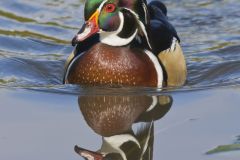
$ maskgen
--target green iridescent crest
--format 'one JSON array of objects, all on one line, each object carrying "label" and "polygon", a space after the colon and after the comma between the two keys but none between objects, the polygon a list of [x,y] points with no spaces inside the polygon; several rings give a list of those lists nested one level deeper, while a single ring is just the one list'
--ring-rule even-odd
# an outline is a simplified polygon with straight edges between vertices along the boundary
[{"label": "green iridescent crest", "polygon": [[[123,8],[127,8],[133,11],[137,14],[138,14],[140,19],[143,23],[144,24],[148,23],[147,16],[148,13],[145,13],[146,9],[144,9],[144,5],[145,7],[147,6],[146,1],[147,0],[108,0],[104,3],[114,3],[117,7],[118,9]],[[87,0],[85,6],[85,11],[84,9],[85,17],[86,22],[91,16],[105,0]],[[101,24],[103,24],[104,19],[107,19],[109,22],[109,18],[105,17],[107,16],[103,14],[102,16],[106,16],[102,18],[100,17],[99,18],[100,21],[102,19]],[[110,17],[114,15],[109,15]]]},{"label": "green iridescent crest", "polygon": [[[85,5],[85,17],[86,21],[95,13],[101,5],[101,10],[98,18],[99,27],[103,30],[106,31],[114,31],[118,28],[120,23],[119,14],[119,9],[118,5],[119,1],[117,0],[88,0]],[[108,6],[109,4],[113,4],[114,9],[112,11],[108,11]],[[102,4],[102,3],[104,3],[103,7]]]},{"label": "green iridescent crest", "polygon": [[97,9],[103,1],[104,0],[87,0],[85,4],[84,12],[85,20],[87,21]]}]

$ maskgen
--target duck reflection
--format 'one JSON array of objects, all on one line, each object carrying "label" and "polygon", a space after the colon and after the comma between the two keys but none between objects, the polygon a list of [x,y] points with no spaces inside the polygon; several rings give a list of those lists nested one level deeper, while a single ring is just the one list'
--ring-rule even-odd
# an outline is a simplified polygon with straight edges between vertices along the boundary
[{"label": "duck reflection", "polygon": [[[128,96],[124,95],[122,96],[118,95],[116,96],[113,95],[109,96],[80,96],[78,100],[79,107],[88,125],[98,134],[102,136],[102,145],[100,149],[96,152],[85,149],[75,145],[75,151],[81,156],[88,160],[139,160],[144,159],[148,160],[152,159],[153,152],[154,130],[154,121],[160,119],[168,112],[171,107],[173,101],[171,96],[145,96],[139,95]],[[141,125],[137,125],[137,131],[133,130],[133,124],[137,124],[138,123]]]}]

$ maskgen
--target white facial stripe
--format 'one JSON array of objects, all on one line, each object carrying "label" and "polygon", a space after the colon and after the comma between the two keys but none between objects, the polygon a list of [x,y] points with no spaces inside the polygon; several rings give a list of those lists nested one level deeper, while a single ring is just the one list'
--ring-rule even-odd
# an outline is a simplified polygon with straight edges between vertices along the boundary
[{"label": "white facial stripe", "polygon": [[130,141],[135,142],[138,146],[140,149],[141,147],[139,143],[136,138],[129,134],[120,134],[122,135],[117,135],[109,137],[104,137],[105,142],[107,143],[119,153],[120,153],[124,160],[127,160],[127,158],[125,154],[120,148],[121,145],[126,142]]},{"label": "white facial stripe", "polygon": [[157,72],[158,79],[158,83],[157,87],[161,88],[162,87],[163,79],[163,71],[161,66],[159,62],[157,57],[151,52],[149,50],[145,50],[145,52],[153,63]]},{"label": "white facial stripe", "polygon": [[115,147],[118,148],[124,143],[130,141],[132,141],[136,143],[139,147],[140,149],[140,145],[136,138],[129,134],[123,134],[119,135],[115,135],[110,137],[104,137],[104,138],[106,141],[107,142],[112,145],[115,149]]},{"label": "white facial stripe", "polygon": [[[119,33],[120,33],[123,28],[124,24],[124,18],[122,13],[120,12],[119,11],[120,23],[119,28],[115,31],[110,32],[106,32],[102,30],[99,31],[102,33],[103,37],[102,38],[107,38],[107,36],[115,35],[115,36]],[[106,37],[105,36],[106,34]]]},{"label": "white facial stripe", "polygon": [[142,30],[143,31],[147,41],[148,45],[150,48],[151,49],[152,49],[151,45],[149,41],[148,35],[145,28],[144,24],[140,21],[139,22],[140,26]]},{"label": "white facial stripe", "polygon": [[146,38],[148,45],[150,48],[151,49],[152,49],[151,45],[149,41],[148,35],[146,31],[146,29],[143,23],[140,21],[139,16],[138,14],[137,14],[133,11],[127,8],[124,8],[133,14],[134,16],[135,14],[135,19],[136,17],[137,21],[141,28]]},{"label": "white facial stripe", "polygon": [[102,30],[100,32],[100,41],[103,43],[113,46],[121,46],[129,44],[135,37],[137,35],[138,29],[136,29],[136,30],[132,36],[128,38],[122,38],[117,35],[122,31],[124,24],[124,18],[123,13],[119,12],[120,22],[119,28],[115,31],[110,32],[106,32]]},{"label": "white facial stripe", "polygon": [[[129,44],[136,36],[138,31],[138,29],[136,29],[136,30],[132,36],[128,38],[122,38],[117,35],[122,31],[124,23],[124,17],[122,13],[120,11],[119,13],[120,21],[120,25],[117,31],[110,32],[106,32],[102,30],[100,30],[100,41],[103,43],[113,46],[121,46]],[[127,10],[131,12],[135,17],[138,21],[137,21],[141,28],[145,36],[149,47],[152,49],[144,24],[139,20],[139,18],[138,14],[137,14],[131,10],[127,8],[124,8]],[[99,13],[104,5],[108,0],[104,0],[99,7],[98,9]],[[146,20],[147,22],[146,8],[145,8],[144,8]],[[145,4],[143,5],[146,7]]]},{"label": "white facial stripe", "polygon": [[101,10],[104,5],[108,0],[104,0],[100,5],[97,10],[100,12],[101,12]]}]

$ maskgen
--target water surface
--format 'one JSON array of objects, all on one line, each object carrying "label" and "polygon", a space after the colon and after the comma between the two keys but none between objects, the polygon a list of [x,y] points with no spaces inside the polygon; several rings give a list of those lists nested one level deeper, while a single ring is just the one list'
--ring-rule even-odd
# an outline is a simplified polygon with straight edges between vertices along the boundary
[{"label": "water surface", "polygon": [[[209,159],[224,160],[228,159],[235,160],[239,159],[240,155],[239,151],[233,151],[227,149],[223,152],[211,154],[205,154],[221,146],[227,146],[239,144],[240,127],[237,125],[239,121],[240,52],[240,2],[236,0],[208,0],[200,1],[194,0],[170,1],[164,0],[168,8],[169,19],[175,26],[179,34],[188,65],[188,83],[180,89],[160,91],[162,89],[144,88],[124,88],[120,89],[108,88],[87,88],[82,86],[62,85],[64,62],[73,48],[70,44],[71,39],[77,32],[83,22],[83,0],[56,0],[50,2],[46,0],[0,0],[0,7],[0,131],[0,159],[12,160],[19,159],[81,159],[78,155],[74,153],[73,148],[75,144],[93,150],[99,149],[101,145],[101,135],[95,133],[84,119],[82,114],[79,110],[78,101],[79,97],[100,95],[104,96],[128,94],[132,95],[157,96],[164,94],[172,97],[173,102],[167,114],[154,122],[154,150],[153,155],[154,159],[194,159],[198,160]],[[141,126],[133,122],[133,126]]]},{"label": "water surface", "polygon": [[[73,49],[70,44],[71,39],[77,32],[83,22],[83,2],[78,0],[64,1],[55,1],[51,2],[43,0],[39,1],[21,0],[15,0],[11,1],[3,0],[0,3],[0,66],[1,70],[0,75],[0,82],[1,86],[29,87],[31,86],[58,85],[62,83],[62,77],[64,62],[69,54]],[[169,18],[176,28],[179,34],[188,64],[188,71],[189,73],[187,87],[202,88],[212,86],[235,85],[239,83],[239,69],[240,31],[239,27],[240,23],[239,12],[240,3],[236,0],[204,1],[199,2],[194,0],[189,1],[166,1],[169,11]]]}]

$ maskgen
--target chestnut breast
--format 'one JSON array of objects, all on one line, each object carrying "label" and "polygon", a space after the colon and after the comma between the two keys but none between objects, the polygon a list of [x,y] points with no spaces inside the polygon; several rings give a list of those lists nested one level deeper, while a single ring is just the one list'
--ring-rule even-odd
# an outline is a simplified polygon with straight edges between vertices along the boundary
[{"label": "chestnut breast", "polygon": [[75,59],[71,66],[67,79],[68,83],[87,85],[97,85],[126,86],[139,86],[156,87],[158,79],[156,70],[153,63],[148,56],[143,50],[135,48],[121,47],[115,47],[107,45],[102,43],[97,43],[99,44],[94,45],[91,49]]},{"label": "chestnut breast", "polygon": [[97,133],[103,136],[110,136],[123,133],[128,131],[131,129],[132,125],[138,118],[142,114],[147,110],[153,102],[153,98],[146,96],[135,96],[137,95],[131,96],[113,96],[115,95],[107,96],[80,96],[78,100],[79,106],[82,113],[88,125]]}]

